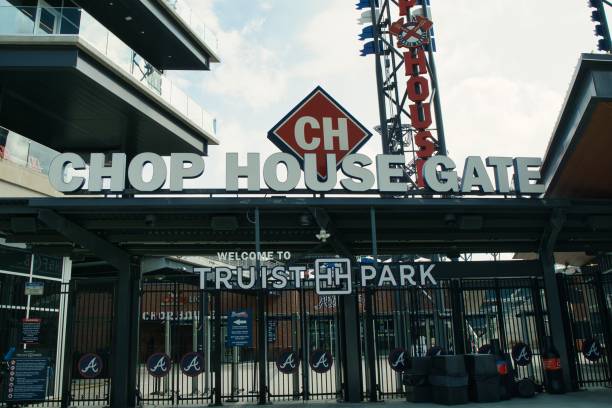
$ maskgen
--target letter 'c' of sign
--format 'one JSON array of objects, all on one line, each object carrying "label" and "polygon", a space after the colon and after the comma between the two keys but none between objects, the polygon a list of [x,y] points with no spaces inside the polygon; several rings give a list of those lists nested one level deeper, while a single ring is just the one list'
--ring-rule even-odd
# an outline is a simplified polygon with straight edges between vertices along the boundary
[{"label": "letter 'c' of sign", "polygon": [[65,179],[64,174],[70,165],[75,170],[85,170],[86,166],[85,161],[78,155],[74,153],[63,153],[54,158],[51,163],[49,173],[49,183],[59,192],[65,193],[77,191],[83,187],[85,180],[83,177],[72,176],[70,180]]}]

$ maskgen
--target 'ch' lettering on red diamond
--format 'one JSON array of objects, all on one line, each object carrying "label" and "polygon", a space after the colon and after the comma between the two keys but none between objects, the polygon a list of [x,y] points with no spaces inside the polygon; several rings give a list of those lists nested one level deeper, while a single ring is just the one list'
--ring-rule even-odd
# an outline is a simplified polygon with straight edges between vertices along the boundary
[{"label": "'ch' lettering on red diamond", "polygon": [[344,158],[349,155],[355,153],[368,141],[372,134],[339,104],[321,87],[317,87],[273,128],[268,134],[268,138],[282,151],[293,155],[297,158],[303,168],[305,154],[315,154],[317,159],[317,172],[320,179],[327,179],[328,173],[326,155],[334,154],[338,171]]}]

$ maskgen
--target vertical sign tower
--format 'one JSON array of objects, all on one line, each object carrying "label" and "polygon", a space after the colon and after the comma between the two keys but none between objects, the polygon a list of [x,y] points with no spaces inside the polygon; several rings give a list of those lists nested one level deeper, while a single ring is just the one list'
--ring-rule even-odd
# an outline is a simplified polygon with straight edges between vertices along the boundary
[{"label": "vertical sign tower", "polygon": [[425,187],[422,175],[423,166],[428,158],[436,154],[446,154],[446,149],[438,84],[434,56],[436,50],[433,26],[429,8],[430,0],[358,0],[357,9],[363,11],[358,22],[365,25],[360,36],[361,41],[369,40],[361,51],[361,56],[374,55],[376,66],[380,123],[377,129],[381,135],[384,154],[405,155],[403,181],[408,183],[408,190],[416,191]]}]

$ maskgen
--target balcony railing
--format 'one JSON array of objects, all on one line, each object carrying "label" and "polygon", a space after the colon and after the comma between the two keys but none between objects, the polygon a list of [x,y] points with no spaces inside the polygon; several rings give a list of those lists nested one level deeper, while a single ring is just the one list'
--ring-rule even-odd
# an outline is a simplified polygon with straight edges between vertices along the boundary
[{"label": "balcony railing", "polygon": [[90,15],[80,8],[2,6],[0,10],[0,36],[41,36],[50,37],[78,36],[145,87],[162,98],[167,103],[174,108],[190,122],[210,135],[216,138],[216,119],[185,93],[168,78],[130,48]]},{"label": "balcony railing", "polygon": [[48,175],[51,162],[59,153],[41,144],[24,137],[3,127],[0,127],[0,158],[11,162],[23,167]]},{"label": "balcony railing", "polygon": [[195,33],[198,38],[216,54],[218,53],[218,38],[215,33],[199,20],[199,18],[184,0],[160,0],[164,3],[172,10],[173,10],[178,17]]}]

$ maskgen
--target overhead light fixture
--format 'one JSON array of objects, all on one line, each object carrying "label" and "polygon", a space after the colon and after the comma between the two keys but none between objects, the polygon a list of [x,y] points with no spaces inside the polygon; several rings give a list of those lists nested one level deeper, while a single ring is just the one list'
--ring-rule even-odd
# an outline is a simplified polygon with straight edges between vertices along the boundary
[{"label": "overhead light fixture", "polygon": [[126,16],[124,19],[126,20],[124,21],[131,21],[134,19],[130,16]]}]

